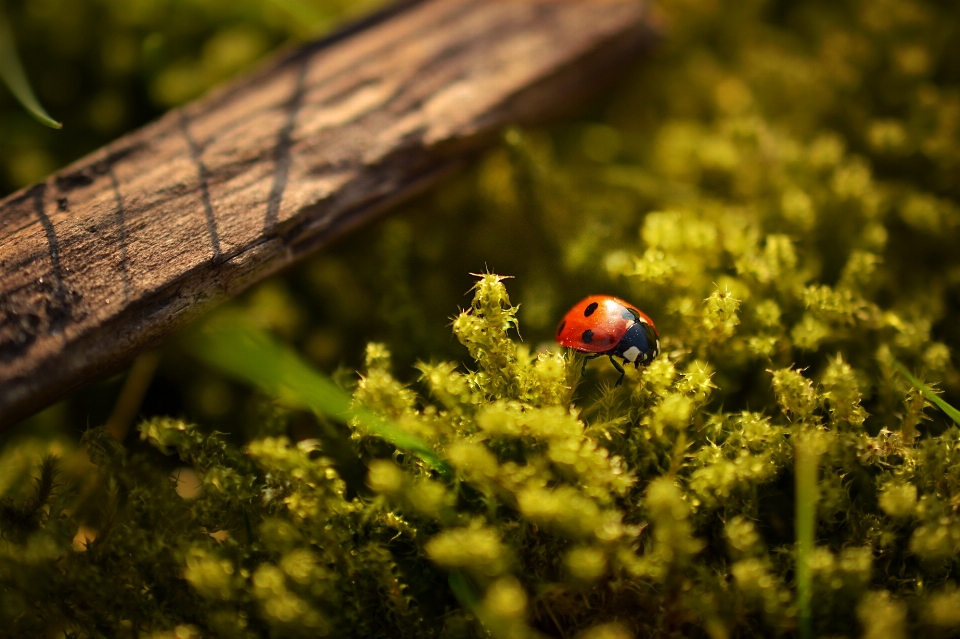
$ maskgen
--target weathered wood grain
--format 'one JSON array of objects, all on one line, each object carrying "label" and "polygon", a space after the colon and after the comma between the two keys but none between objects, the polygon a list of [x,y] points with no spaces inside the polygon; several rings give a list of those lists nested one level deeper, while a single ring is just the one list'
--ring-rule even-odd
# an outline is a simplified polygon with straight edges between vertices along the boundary
[{"label": "weathered wood grain", "polygon": [[598,81],[625,65],[650,39],[643,4],[635,0],[421,0],[395,6],[348,31],[284,55],[251,76],[171,113],[47,179],[0,202],[0,428],[11,424],[80,385],[120,366],[138,351],[224,296],[229,296],[437,179],[491,140],[506,124],[534,120],[596,87]]}]

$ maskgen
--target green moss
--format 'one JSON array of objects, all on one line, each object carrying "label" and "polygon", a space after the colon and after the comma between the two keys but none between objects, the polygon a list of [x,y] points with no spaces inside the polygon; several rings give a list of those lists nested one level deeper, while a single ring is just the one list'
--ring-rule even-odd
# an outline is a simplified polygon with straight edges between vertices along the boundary
[{"label": "green moss", "polygon": [[[354,454],[368,469],[362,485],[349,488],[319,442],[265,436],[241,448],[179,420],[151,419],[139,425],[141,438],[162,455],[174,456],[201,477],[200,493],[184,500],[161,462],[146,451],[129,454],[100,429],[85,438],[96,469],[86,487],[107,497],[95,538],[80,551],[72,549],[73,517],[62,508],[52,460],[44,462],[32,494],[3,504],[4,582],[8,594],[17,582],[42,600],[68,600],[71,608],[30,605],[21,593],[4,604],[12,632],[26,637],[53,622],[83,636],[138,627],[233,636],[410,636],[490,633],[497,637],[525,637],[537,632],[671,632],[675,624],[716,634],[789,632],[808,605],[818,631],[856,632],[849,609],[861,610],[864,633],[904,633],[909,606],[941,607],[960,538],[949,499],[957,430],[908,445],[885,429],[875,438],[865,432],[855,371],[840,357],[831,360],[819,384],[793,369],[779,369],[768,377],[783,411],[779,417],[711,409],[712,374],[705,363],[691,359],[681,374],[667,354],[622,389],[609,387],[604,395],[619,397],[621,422],[585,421],[569,397],[581,360],[553,350],[535,354],[509,334],[518,324],[501,277],[484,274],[476,286],[473,304],[454,321],[454,331],[477,358],[465,374],[448,365],[421,365],[424,396],[392,377],[387,349],[371,345],[355,397],[430,445],[454,470],[447,481],[418,458],[391,448],[374,434],[354,431]],[[811,601],[805,605],[791,589],[795,572],[790,531],[777,530],[777,501],[789,500],[795,441],[819,430],[813,461],[821,459],[822,475],[805,517],[820,527],[803,552]],[[717,293],[704,302],[705,317],[716,316],[725,296]],[[735,332],[707,330],[705,340],[729,341]],[[908,579],[932,591],[902,588]],[[950,625],[939,612],[933,625]]]},{"label": "green moss", "polygon": [[[95,427],[75,449],[64,436],[46,441],[22,431],[0,451],[0,531],[0,622],[10,636],[298,637],[583,637],[954,636],[960,575],[960,432],[897,369],[899,362],[957,406],[960,290],[958,201],[960,70],[952,45],[960,16],[952,3],[906,0],[708,3],[665,0],[658,4],[670,31],[663,49],[592,112],[547,130],[508,131],[500,147],[404,212],[247,296],[167,349],[158,385],[166,412],[191,418],[147,417],[122,445]],[[596,361],[581,375],[582,357],[551,346],[554,323],[576,299],[602,291],[632,300],[654,318],[662,336],[662,356],[616,388],[613,368]],[[81,419],[60,408],[32,423],[40,434]],[[341,389],[264,333],[279,334],[334,377]],[[445,326],[472,284],[470,305]],[[193,365],[195,354],[230,376]]]}]

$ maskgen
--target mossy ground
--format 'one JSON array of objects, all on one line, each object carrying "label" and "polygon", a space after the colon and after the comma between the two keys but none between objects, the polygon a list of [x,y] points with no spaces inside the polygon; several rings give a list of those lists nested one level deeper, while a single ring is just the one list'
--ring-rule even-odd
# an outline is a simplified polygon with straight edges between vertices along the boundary
[{"label": "mossy ground", "polygon": [[[169,345],[137,426],[122,443],[92,427],[78,448],[69,428],[103,423],[107,412],[74,397],[7,436],[0,458],[0,629],[11,636],[295,637],[300,636],[586,637],[955,636],[960,632],[960,433],[894,369],[898,359],[957,405],[960,387],[955,358],[960,341],[960,108],[960,5],[947,1],[659,2],[669,33],[662,50],[582,118],[544,130],[505,132],[503,143],[475,166],[401,212],[279,279],[269,281]],[[239,322],[282,337],[388,424],[392,435],[359,417],[347,425],[305,410],[287,391],[254,391],[194,362],[197,341],[217,323]],[[663,341],[662,357],[615,388],[613,368],[598,360],[580,378],[580,358],[549,346],[555,323],[570,304],[590,293],[611,293],[632,301],[656,320]],[[115,381],[87,396],[114,394]]]}]

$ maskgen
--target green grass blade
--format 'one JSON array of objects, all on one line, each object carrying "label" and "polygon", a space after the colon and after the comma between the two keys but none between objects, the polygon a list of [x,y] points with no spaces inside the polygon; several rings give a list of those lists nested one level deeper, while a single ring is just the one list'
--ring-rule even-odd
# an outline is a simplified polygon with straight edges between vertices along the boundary
[{"label": "green grass blade", "polygon": [[452,592],[465,610],[476,615],[480,604],[480,599],[469,580],[462,572],[455,570],[448,575],[448,582]]},{"label": "green grass blade", "polygon": [[191,352],[210,365],[235,378],[257,387],[288,405],[304,408],[343,422],[355,419],[372,433],[401,449],[417,456],[447,478],[451,475],[449,466],[423,441],[399,429],[396,425],[365,408],[354,406],[351,396],[340,388],[327,377],[314,369],[291,349],[281,344],[262,331],[248,326],[219,323],[197,333],[190,341]]},{"label": "green grass blade", "polygon": [[960,425],[960,412],[955,408],[943,400],[927,386],[918,380],[903,367],[895,358],[893,362],[894,367],[910,381],[912,385],[918,389],[926,398],[936,405],[953,420],[956,424]]},{"label": "green grass blade", "polygon": [[61,129],[62,125],[47,114],[35,96],[30,86],[14,45],[13,34],[1,5],[0,8],[0,78],[7,86],[15,97],[28,112],[41,123],[55,129]]},{"label": "green grass blade", "polygon": [[796,511],[795,515],[797,596],[799,612],[799,631],[800,639],[813,639],[811,602],[812,598],[812,571],[810,561],[815,545],[816,519],[816,508],[818,496],[817,481],[819,457],[819,447],[814,434],[798,434],[794,443],[796,482]]}]

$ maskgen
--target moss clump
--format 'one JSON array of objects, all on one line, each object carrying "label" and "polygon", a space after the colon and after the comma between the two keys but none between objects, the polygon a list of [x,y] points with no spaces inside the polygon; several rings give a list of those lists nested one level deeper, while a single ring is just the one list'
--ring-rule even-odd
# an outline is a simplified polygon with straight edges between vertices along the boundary
[{"label": "moss clump", "polygon": [[[202,425],[152,416],[123,447],[95,429],[77,453],[66,438],[43,442],[24,436],[2,450],[0,621],[12,636],[308,636],[575,637],[953,636],[959,633],[960,436],[896,370],[897,360],[960,403],[955,354],[960,345],[958,134],[960,60],[952,52],[958,16],[954,3],[906,0],[706,3],[665,0],[659,4],[672,29],[663,51],[590,115],[545,131],[513,131],[477,166],[374,230],[378,260],[369,260],[371,239],[366,235],[257,290],[236,305],[247,321],[286,337],[320,366],[353,365],[335,377],[394,431],[356,419],[348,426],[293,409],[192,365],[187,349],[170,348],[158,393],[186,398],[162,412],[195,414]],[[617,389],[612,368],[594,364],[580,380],[580,359],[549,347],[555,322],[569,305],[589,293],[610,293],[634,302],[655,319],[662,335],[663,355]],[[439,330],[484,261],[517,279],[480,276],[470,308],[453,319],[453,334]],[[59,479],[49,461],[34,470],[45,451],[61,456]],[[36,422],[70,422],[54,410]]]},{"label": "moss clump", "polygon": [[[94,465],[84,491],[103,495],[98,529],[77,549],[77,528],[50,459],[42,463],[36,484],[24,499],[3,501],[0,523],[5,537],[2,578],[5,624],[12,636],[38,636],[51,625],[76,636],[121,635],[158,629],[176,636],[423,636],[652,635],[764,636],[795,631],[801,606],[794,588],[802,560],[809,575],[814,626],[819,634],[882,636],[905,631],[913,609],[916,629],[954,628],[949,610],[960,540],[954,504],[960,491],[960,429],[912,442],[887,429],[869,436],[856,371],[838,355],[817,382],[788,367],[769,376],[780,414],[711,409],[715,372],[682,349],[664,355],[622,388],[606,386],[588,415],[572,404],[581,358],[552,350],[535,353],[508,335],[518,322],[501,277],[484,274],[476,286],[473,304],[454,321],[454,332],[474,357],[467,373],[447,364],[420,363],[422,395],[393,378],[387,348],[372,344],[354,398],[428,446],[453,469],[446,478],[417,456],[392,447],[356,424],[348,458],[328,459],[322,441],[266,436],[238,446],[179,420],[151,419],[139,425],[140,437],[154,449],[131,454],[99,428],[88,432],[85,447]],[[820,475],[807,517],[819,521],[815,545],[798,554],[793,531],[794,460],[802,445],[819,459]],[[720,326],[734,318],[722,293],[701,302],[703,326]],[[201,482],[186,498],[156,452],[175,457]],[[704,330],[698,347],[708,353],[733,339],[736,332]],[[361,483],[348,487],[338,469],[352,461],[367,469]],[[912,395],[890,388],[910,405]]]}]

